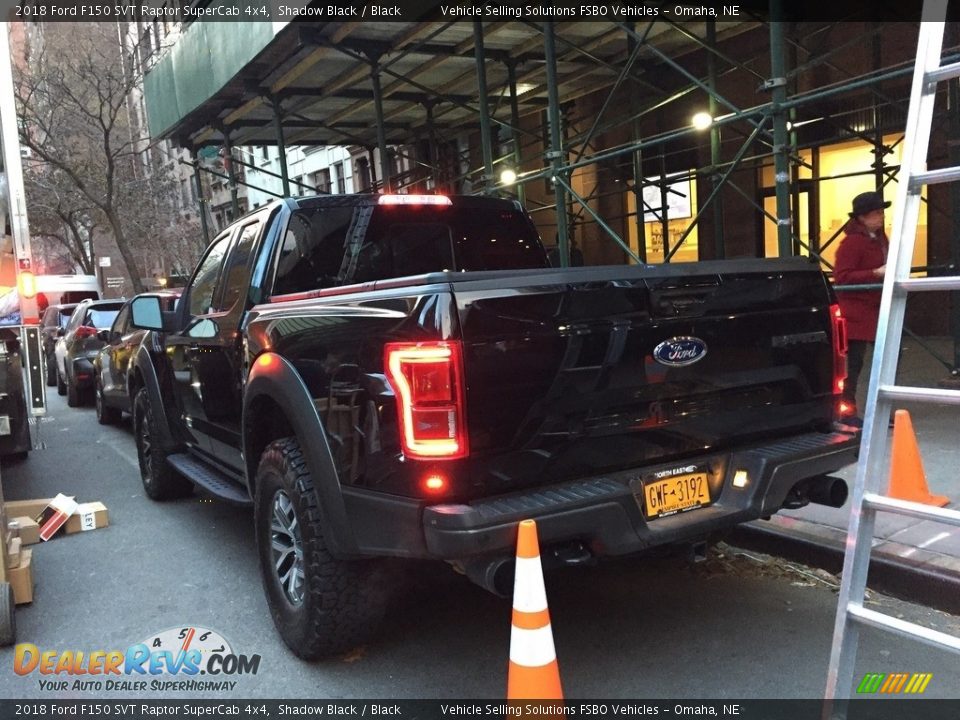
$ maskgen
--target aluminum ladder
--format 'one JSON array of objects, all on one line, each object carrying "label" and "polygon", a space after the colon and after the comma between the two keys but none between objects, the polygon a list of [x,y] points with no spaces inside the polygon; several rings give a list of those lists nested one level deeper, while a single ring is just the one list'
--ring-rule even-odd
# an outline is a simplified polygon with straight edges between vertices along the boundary
[{"label": "aluminum ladder", "polygon": [[865,409],[860,458],[856,473],[840,591],[825,693],[824,718],[844,717],[843,713],[834,716],[834,699],[851,697],[860,627],[869,626],[911,638],[926,644],[960,653],[960,637],[932,630],[863,607],[876,513],[886,512],[960,527],[960,512],[891,498],[881,493],[889,422],[894,403],[905,401],[960,405],[960,391],[896,386],[896,374],[907,296],[912,291],[960,291],[960,276],[910,279],[910,270],[921,203],[921,191],[923,186],[960,180],[960,167],[927,171],[926,165],[937,87],[940,82],[960,77],[960,62],[940,66],[947,5],[947,0],[924,0],[908,114],[903,159],[894,207],[894,222],[882,294],[876,342]]}]

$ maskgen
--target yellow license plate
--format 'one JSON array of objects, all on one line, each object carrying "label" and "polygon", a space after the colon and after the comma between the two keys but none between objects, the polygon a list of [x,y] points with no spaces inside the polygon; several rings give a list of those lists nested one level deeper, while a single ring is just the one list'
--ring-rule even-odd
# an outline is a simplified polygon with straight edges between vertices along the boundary
[{"label": "yellow license plate", "polygon": [[643,484],[644,509],[647,519],[653,519],[694,509],[707,505],[711,502],[706,472],[680,475]]}]

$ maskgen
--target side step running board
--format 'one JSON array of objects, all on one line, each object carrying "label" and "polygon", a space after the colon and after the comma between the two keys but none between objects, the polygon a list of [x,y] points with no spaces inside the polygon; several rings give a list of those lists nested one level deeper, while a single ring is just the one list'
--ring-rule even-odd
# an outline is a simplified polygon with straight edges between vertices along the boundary
[{"label": "side step running board", "polygon": [[176,470],[194,483],[210,493],[233,505],[252,506],[252,501],[247,491],[244,487],[224,473],[214,468],[186,453],[179,453],[168,456],[167,461]]}]

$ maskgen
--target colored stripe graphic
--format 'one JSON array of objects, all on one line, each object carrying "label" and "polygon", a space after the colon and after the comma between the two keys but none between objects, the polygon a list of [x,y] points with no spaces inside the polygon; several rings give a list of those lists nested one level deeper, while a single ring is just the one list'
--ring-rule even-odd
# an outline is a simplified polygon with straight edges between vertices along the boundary
[{"label": "colored stripe graphic", "polygon": [[916,694],[922,694],[926,689],[933,676],[932,673],[915,674],[918,679],[917,684],[912,692]]},{"label": "colored stripe graphic", "polygon": [[882,691],[891,694],[899,693],[909,676],[905,673],[894,673],[889,678]]},{"label": "colored stripe graphic", "polygon": [[875,693],[879,688],[881,683],[885,677],[885,674],[867,673],[864,677],[857,689],[856,693]]},{"label": "colored stripe graphic", "polygon": [[932,673],[866,673],[855,691],[860,694],[880,693],[885,694],[922,694],[932,679]]}]

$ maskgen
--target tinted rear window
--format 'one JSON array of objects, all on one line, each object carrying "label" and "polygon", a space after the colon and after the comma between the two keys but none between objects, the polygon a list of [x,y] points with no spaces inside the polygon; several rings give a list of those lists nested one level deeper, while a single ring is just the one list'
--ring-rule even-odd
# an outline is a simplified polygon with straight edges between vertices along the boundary
[{"label": "tinted rear window", "polygon": [[62,328],[66,326],[75,307],[62,308],[50,307],[44,313],[42,323],[42,327],[58,327]]},{"label": "tinted rear window", "polygon": [[523,213],[512,209],[447,207],[433,208],[401,206],[375,207],[363,245],[356,249],[357,258],[355,282],[383,278],[400,277],[439,271],[473,271],[536,268],[547,267],[545,255],[536,234]]},{"label": "tinted rear window", "polygon": [[89,310],[86,318],[84,324],[90,326],[100,329],[107,329],[111,327],[119,312],[120,308],[118,307],[113,309],[93,309]]},{"label": "tinted rear window", "polygon": [[294,212],[281,246],[274,289],[275,294],[292,293],[339,285],[444,271],[474,271],[549,267],[546,256],[533,227],[524,213],[510,208],[395,206],[366,206],[358,207],[326,207],[304,208]]}]

